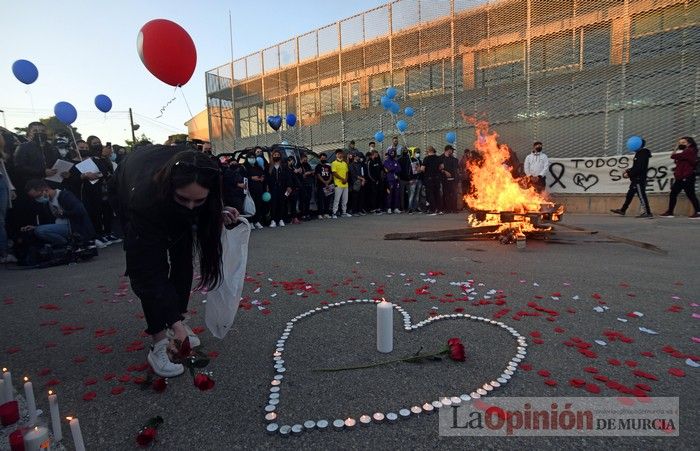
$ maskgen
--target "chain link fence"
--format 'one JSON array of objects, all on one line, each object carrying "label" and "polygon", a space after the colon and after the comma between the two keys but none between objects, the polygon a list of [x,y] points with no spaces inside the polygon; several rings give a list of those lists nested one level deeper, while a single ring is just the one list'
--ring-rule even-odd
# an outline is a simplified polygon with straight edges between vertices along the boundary
[{"label": "chain link fence", "polygon": [[[651,151],[670,151],[679,136],[697,134],[700,98],[700,0],[398,0],[310,32],[209,71],[206,76],[210,137],[217,152],[285,141],[320,151],[344,147],[352,138],[362,150],[378,130],[388,137],[399,134],[395,124],[400,117],[409,123],[402,138],[409,146],[444,146],[446,131],[456,131],[458,148],[473,147],[473,128],[463,120],[463,114],[488,120],[501,137],[521,156],[530,151],[532,141],[541,140],[549,157],[598,156],[623,153],[627,136],[642,135]],[[400,105],[415,109],[414,117],[393,116],[378,105],[388,86],[397,87]],[[267,116],[295,113],[298,125],[275,132],[267,125]]]}]

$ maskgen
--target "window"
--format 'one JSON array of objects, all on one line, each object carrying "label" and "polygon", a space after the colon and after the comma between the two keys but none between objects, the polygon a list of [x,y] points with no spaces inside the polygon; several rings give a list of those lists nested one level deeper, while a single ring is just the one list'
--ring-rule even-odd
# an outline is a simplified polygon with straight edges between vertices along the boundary
[{"label": "window", "polygon": [[476,86],[489,86],[502,83],[510,82],[524,78],[524,42],[520,42],[479,51],[475,59],[475,82]]},{"label": "window", "polygon": [[372,76],[369,81],[370,97],[370,105],[379,105],[380,103],[381,97],[385,95],[386,90],[389,86],[390,82],[390,73],[384,73],[378,75]]},{"label": "window", "polygon": [[583,30],[583,62],[584,68],[596,67],[601,66],[606,66],[610,64],[610,48],[611,34],[610,23],[604,26],[586,27]]},{"label": "window", "polygon": [[333,87],[321,89],[320,94],[320,105],[321,115],[328,115],[336,113],[340,111],[341,105],[340,86],[333,86]]},{"label": "window", "polygon": [[345,85],[346,93],[345,102],[344,106],[345,110],[355,110],[361,108],[361,97],[360,82],[352,82]]},{"label": "window", "polygon": [[533,39],[531,43],[530,54],[530,68],[531,72],[550,71],[561,69],[565,69],[579,64],[579,34],[566,31]]},{"label": "window", "polygon": [[[693,20],[693,13],[697,18],[697,6],[690,5],[687,14],[682,4],[649,12],[645,12],[632,17],[630,45],[630,60],[633,61],[678,51],[682,49],[696,46],[699,41],[697,28],[697,20]],[[687,25],[691,25],[688,29],[683,29]],[[686,14],[689,19],[686,23]]]},{"label": "window", "polygon": [[300,109],[299,109],[301,117],[304,118],[314,117],[318,114],[319,110],[318,105],[318,94],[315,90],[311,92],[307,92],[300,95]]},{"label": "window", "polygon": [[238,120],[239,137],[244,138],[254,136],[259,134],[258,106],[251,106],[238,109],[238,115],[239,121]]}]

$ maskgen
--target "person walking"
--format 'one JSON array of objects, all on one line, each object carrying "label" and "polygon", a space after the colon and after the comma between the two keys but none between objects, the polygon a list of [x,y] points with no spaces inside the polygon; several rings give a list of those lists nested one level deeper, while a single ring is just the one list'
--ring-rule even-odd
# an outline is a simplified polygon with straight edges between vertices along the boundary
[{"label": "person walking", "polygon": [[671,189],[668,209],[659,216],[668,218],[673,217],[678,195],[682,189],[694,208],[694,213],[689,217],[692,219],[700,219],[700,206],[695,192],[696,170],[698,163],[698,150],[696,142],[692,137],[685,136],[679,139],[677,148],[670,157],[675,161],[674,174],[674,182]]},{"label": "person walking", "polygon": [[639,198],[643,212],[636,218],[652,218],[653,216],[651,212],[646,193],[646,183],[648,166],[651,155],[650,150],[645,148],[645,140],[642,139],[642,147],[636,151],[633,161],[633,165],[623,173],[623,178],[629,178],[630,184],[624,203],[620,209],[611,209],[610,212],[624,216],[626,211],[635,195]]}]

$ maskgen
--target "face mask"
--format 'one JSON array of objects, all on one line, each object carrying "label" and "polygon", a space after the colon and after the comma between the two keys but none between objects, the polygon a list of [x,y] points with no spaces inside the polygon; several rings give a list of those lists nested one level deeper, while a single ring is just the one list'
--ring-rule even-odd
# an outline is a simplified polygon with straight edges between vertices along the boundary
[{"label": "face mask", "polygon": [[48,195],[43,195],[35,199],[36,201],[37,202],[42,204],[50,202],[48,201],[50,200]]},{"label": "face mask", "polygon": [[68,153],[68,150],[66,149],[59,149],[59,155],[60,153],[61,157],[65,157]]},{"label": "face mask", "polygon": [[328,161],[326,159],[322,159],[319,161],[323,164],[324,164]]},{"label": "face mask", "polygon": [[677,148],[679,150],[685,150],[687,147],[687,145],[683,144],[679,144]]},{"label": "face mask", "polygon": [[187,207],[182,205],[175,201],[173,201],[174,206],[173,210],[177,215],[190,221],[194,221],[198,214],[201,209],[201,206],[195,207],[194,209],[190,209]]},{"label": "face mask", "polygon": [[254,158],[248,158],[247,161],[250,165],[254,165],[256,161],[256,159]]},{"label": "face mask", "polygon": [[113,153],[110,156],[110,160],[113,162],[115,162],[117,158],[117,155]]},{"label": "face mask", "polygon": [[415,156],[416,158],[420,158],[421,154],[420,153],[416,153]]},{"label": "face mask", "polygon": [[100,144],[94,144],[90,146],[91,151],[96,153],[101,151],[102,149],[102,145]]},{"label": "face mask", "polygon": [[275,162],[279,162],[281,159],[281,157],[274,157],[271,159]]},{"label": "face mask", "polygon": [[537,147],[534,149],[535,153],[538,153],[542,151],[542,148],[541,147]]}]

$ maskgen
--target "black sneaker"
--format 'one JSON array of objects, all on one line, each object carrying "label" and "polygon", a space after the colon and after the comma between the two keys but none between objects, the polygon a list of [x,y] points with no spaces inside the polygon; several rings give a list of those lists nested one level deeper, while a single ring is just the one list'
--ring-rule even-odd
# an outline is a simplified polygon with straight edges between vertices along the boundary
[{"label": "black sneaker", "polygon": [[635,217],[637,218],[653,218],[653,214],[649,213],[643,213],[637,216]]},{"label": "black sneaker", "polygon": [[621,209],[611,209],[610,211],[613,213],[618,214],[624,216],[626,215],[625,211]]},{"label": "black sneaker", "polygon": [[692,215],[688,217],[690,218],[688,219],[700,219],[700,213],[697,212]]},{"label": "black sneaker", "polygon": [[666,211],[668,212],[665,212],[660,215],[659,216],[663,218],[674,218],[674,217],[673,213]]}]

